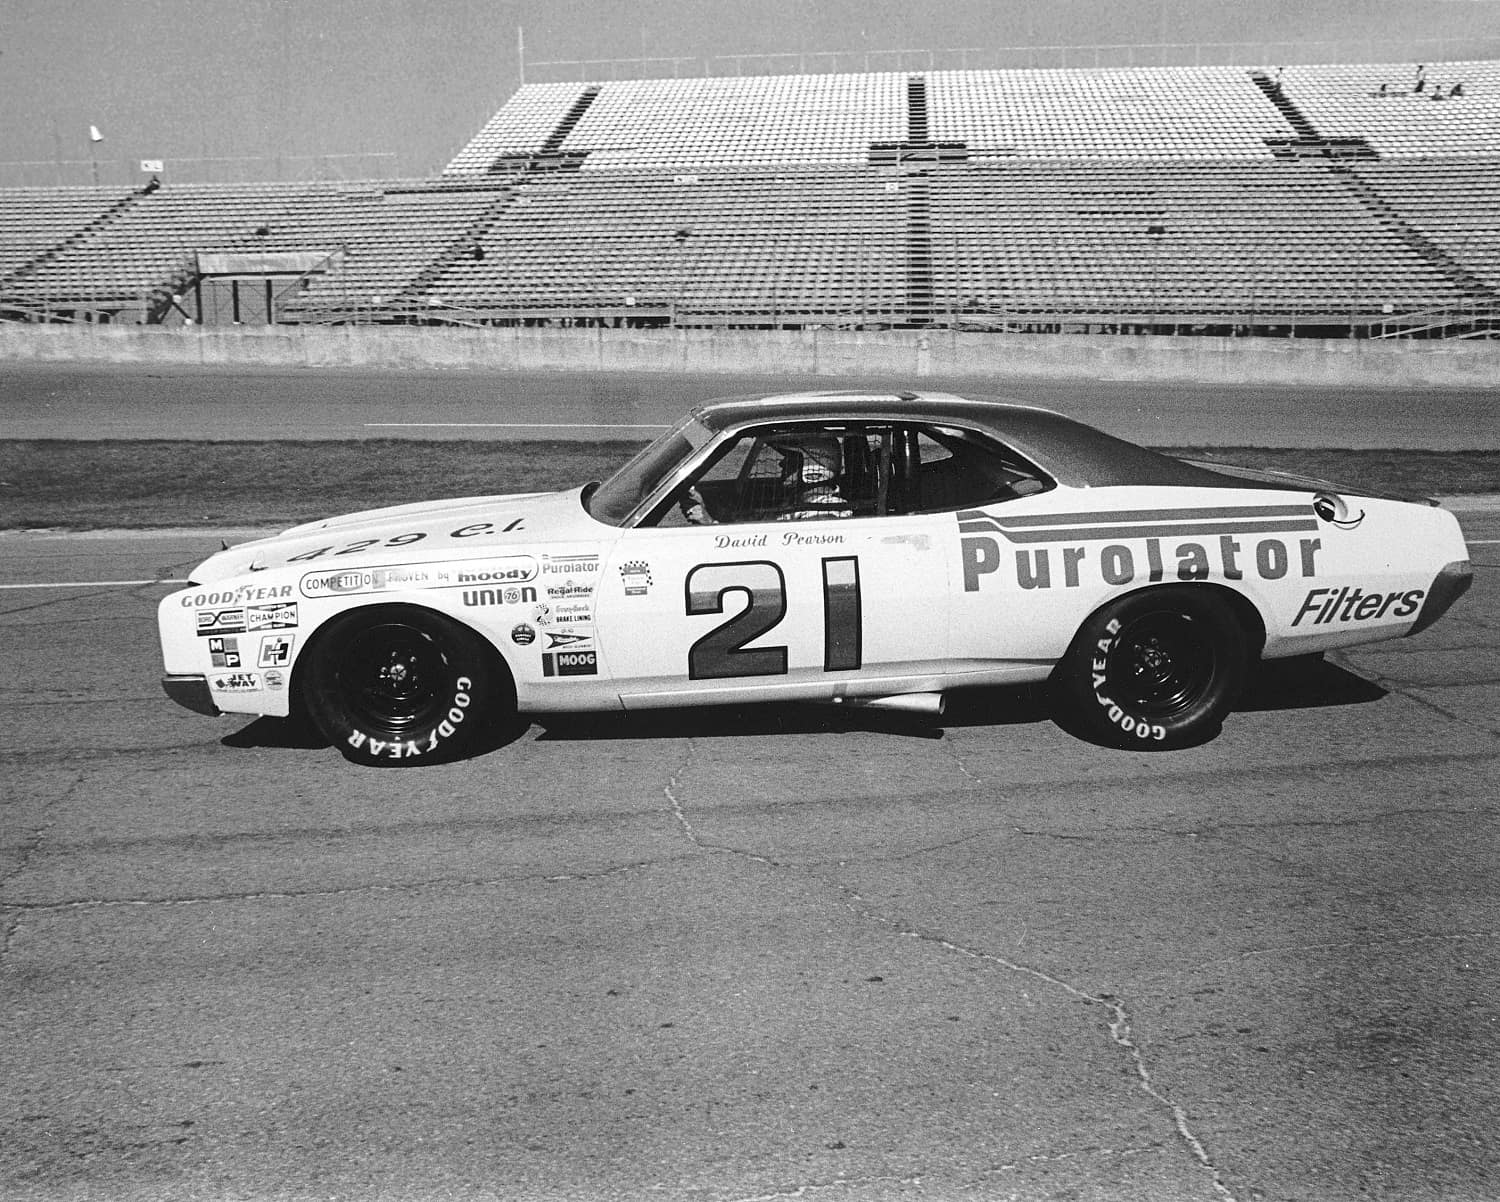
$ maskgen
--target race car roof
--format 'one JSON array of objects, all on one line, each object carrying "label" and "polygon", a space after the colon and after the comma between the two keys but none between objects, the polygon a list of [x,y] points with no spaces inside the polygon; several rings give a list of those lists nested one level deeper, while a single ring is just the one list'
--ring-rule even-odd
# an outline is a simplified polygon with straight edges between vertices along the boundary
[{"label": "race car roof", "polygon": [[[955,424],[983,431],[1031,459],[1061,483],[1077,487],[1141,485],[1244,488],[1247,482],[1152,451],[1050,410],[981,398],[967,398],[940,392],[902,392],[880,393],[852,391],[803,393],[724,398],[697,406],[692,415],[707,429],[715,432],[747,425],[801,421],[910,421],[931,424]],[[1257,487],[1279,487],[1274,484],[1258,483]]]}]

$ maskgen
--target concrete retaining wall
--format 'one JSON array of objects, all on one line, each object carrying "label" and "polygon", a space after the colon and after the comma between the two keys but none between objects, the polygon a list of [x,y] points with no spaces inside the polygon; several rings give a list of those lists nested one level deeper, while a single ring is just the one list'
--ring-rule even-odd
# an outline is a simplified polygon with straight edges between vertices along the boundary
[{"label": "concrete retaining wall", "polygon": [[153,328],[149,327],[0,324],[0,361],[27,361],[330,368],[446,368],[502,371],[703,372],[838,376],[876,376],[932,380],[982,377],[1305,385],[1500,388],[1500,341],[1391,341],[1059,335],[1005,335],[935,331],[753,331],[610,329],[362,327]]}]

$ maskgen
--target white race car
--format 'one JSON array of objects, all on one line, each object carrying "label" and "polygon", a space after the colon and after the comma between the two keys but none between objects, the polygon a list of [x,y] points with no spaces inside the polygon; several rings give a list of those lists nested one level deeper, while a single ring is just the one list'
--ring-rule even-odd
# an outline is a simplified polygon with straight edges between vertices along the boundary
[{"label": "white race car", "polygon": [[1046,681],[1070,728],[1100,743],[1147,749],[1188,747],[1215,735],[1252,663],[1413,634],[1440,618],[1472,581],[1467,549],[1454,516],[1439,508],[1268,472],[1191,464],[1138,447],[1049,411],[940,394],[817,393],[704,404],[602,483],[556,493],[491,496],[395,507],[307,524],[212,555],[158,609],[168,696],[196,712],[305,716],[350,759],[375,764],[452,759],[499,720],[520,713],[799,701],[941,712],[945,693],[958,688]]}]

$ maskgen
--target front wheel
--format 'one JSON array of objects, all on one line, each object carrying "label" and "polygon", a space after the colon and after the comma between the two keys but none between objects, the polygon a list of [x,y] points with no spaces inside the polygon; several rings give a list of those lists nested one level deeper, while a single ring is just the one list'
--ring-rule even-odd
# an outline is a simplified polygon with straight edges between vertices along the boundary
[{"label": "front wheel", "polygon": [[396,605],[353,610],[334,619],[320,631],[301,668],[301,697],[314,724],[350,760],[366,764],[417,763],[451,759],[463,750],[494,717],[504,684],[503,669],[497,669],[494,651],[476,633],[443,615],[414,606]]},{"label": "front wheel", "polygon": [[1174,749],[1200,744],[1217,734],[1244,681],[1248,654],[1244,632],[1228,602],[1210,589],[1169,587],[1132,594],[1104,606],[1086,620],[1051,677],[1052,698],[1063,712],[1063,721],[1075,724],[1084,736],[1110,746],[1156,750]]}]

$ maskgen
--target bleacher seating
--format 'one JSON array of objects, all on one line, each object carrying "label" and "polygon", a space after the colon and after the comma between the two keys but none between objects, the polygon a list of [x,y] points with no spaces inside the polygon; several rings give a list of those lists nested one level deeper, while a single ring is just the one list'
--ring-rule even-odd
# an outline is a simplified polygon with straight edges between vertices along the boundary
[{"label": "bleacher seating", "polygon": [[1322,167],[1302,162],[1098,164],[1021,162],[957,173],[932,189],[935,278],[951,281],[947,298],[958,312],[990,315],[1056,313],[1074,320],[1160,321],[1169,314],[1193,314],[1196,320],[1250,325],[1343,316],[1355,318],[1459,303],[1462,291],[1392,227],[1375,221],[1342,183]]},{"label": "bleacher seating", "polygon": [[472,247],[471,230],[493,206],[506,200],[504,189],[455,187],[431,182],[414,182],[402,185],[343,186],[297,198],[276,220],[267,240],[267,249],[325,249],[334,257],[327,268],[308,278],[305,288],[283,307],[286,319],[321,319],[363,312],[400,301],[445,252]]},{"label": "bleacher seating", "polygon": [[22,268],[99,219],[130,195],[120,188],[65,188],[29,187],[0,189],[0,278]]},{"label": "bleacher seating", "polygon": [[1040,70],[938,72],[929,77],[930,136],[941,141],[964,140],[976,157],[1111,158],[1266,158],[1269,153],[1264,139],[1285,131],[1278,114],[1248,82],[1244,71],[1233,67],[1070,71]]},{"label": "bleacher seating", "polygon": [[529,85],[520,89],[486,124],[449,165],[444,174],[484,174],[497,157],[509,154],[525,154],[536,151],[565,117],[581,90],[582,85],[567,83]]},{"label": "bleacher seating", "polygon": [[145,311],[154,292],[169,289],[190,276],[197,251],[235,247],[248,241],[256,228],[270,219],[301,186],[277,185],[185,185],[130,195],[110,219],[84,231],[29,268],[0,282],[5,300],[26,304],[105,311]]},{"label": "bleacher seating", "polygon": [[[966,144],[973,157],[1272,158],[1268,141],[1294,132],[1253,79],[1256,69],[1281,85],[1286,96],[1328,137],[1362,137],[1392,156],[1494,152],[1500,127],[1500,63],[1458,62],[1429,67],[1425,92],[1406,95],[1415,78],[1416,64],[1336,65],[1254,69],[1230,66],[1077,70],[951,70],[926,73],[929,138]],[[871,143],[907,138],[906,73],[530,84],[521,90],[447,166],[445,175],[483,174],[506,155],[514,163],[556,137],[555,151],[580,155],[582,171],[658,167],[864,162]],[[1457,81],[1465,84],[1462,95],[1451,102],[1430,100],[1439,84],[1445,97]],[[583,109],[575,123],[566,120],[575,104]]]},{"label": "bleacher seating", "polygon": [[1367,183],[1406,221],[1490,286],[1500,290],[1500,237],[1496,228],[1500,213],[1500,153],[1492,151],[1488,158],[1418,159],[1395,162],[1365,162],[1352,165],[1350,170]]},{"label": "bleacher seating", "polygon": [[444,272],[431,291],[441,302],[487,311],[537,312],[555,316],[669,307],[680,313],[717,314],[727,318],[749,314],[826,317],[898,313],[904,298],[903,220],[898,197],[885,191],[885,181],[863,168],[807,168],[705,173],[674,177],[648,173],[618,172],[550,179],[519,186],[515,200],[481,239],[484,259],[460,258]]},{"label": "bleacher seating", "polygon": [[812,164],[852,164],[866,161],[871,142],[905,138],[904,73],[859,74],[620,81],[602,85],[527,85],[495,117],[447,167],[445,174],[484,173],[499,156],[538,151],[586,90],[598,91],[555,149],[587,152],[583,170]]},{"label": "bleacher seating", "polygon": [[[1280,82],[1286,96],[1325,137],[1363,137],[1383,158],[1493,155],[1500,151],[1500,62],[1447,62],[1428,66],[1421,74],[1421,90],[1417,92],[1417,64],[1290,66],[1282,68]],[[1449,96],[1455,83],[1463,85],[1459,97]]]},{"label": "bleacher seating", "polygon": [[148,194],[131,194],[110,221],[67,238],[54,236],[56,251],[0,283],[0,299],[22,306],[138,313],[150,311],[154,298],[180,290],[193,275],[199,253],[299,251],[320,254],[328,260],[285,305],[285,316],[347,310],[355,313],[397,296],[494,201],[495,189],[416,180],[403,186],[383,183],[196,185],[166,186]]},{"label": "bleacher seating", "polygon": [[274,276],[274,292],[251,320],[803,325],[1237,330],[1433,328],[1433,313],[1465,312],[1472,334],[1500,331],[1500,62],[1390,65],[901,72],[528,85],[519,91],[435,180],[163,186],[147,190],[0,188],[0,317],[174,320],[165,303],[206,273]]}]

